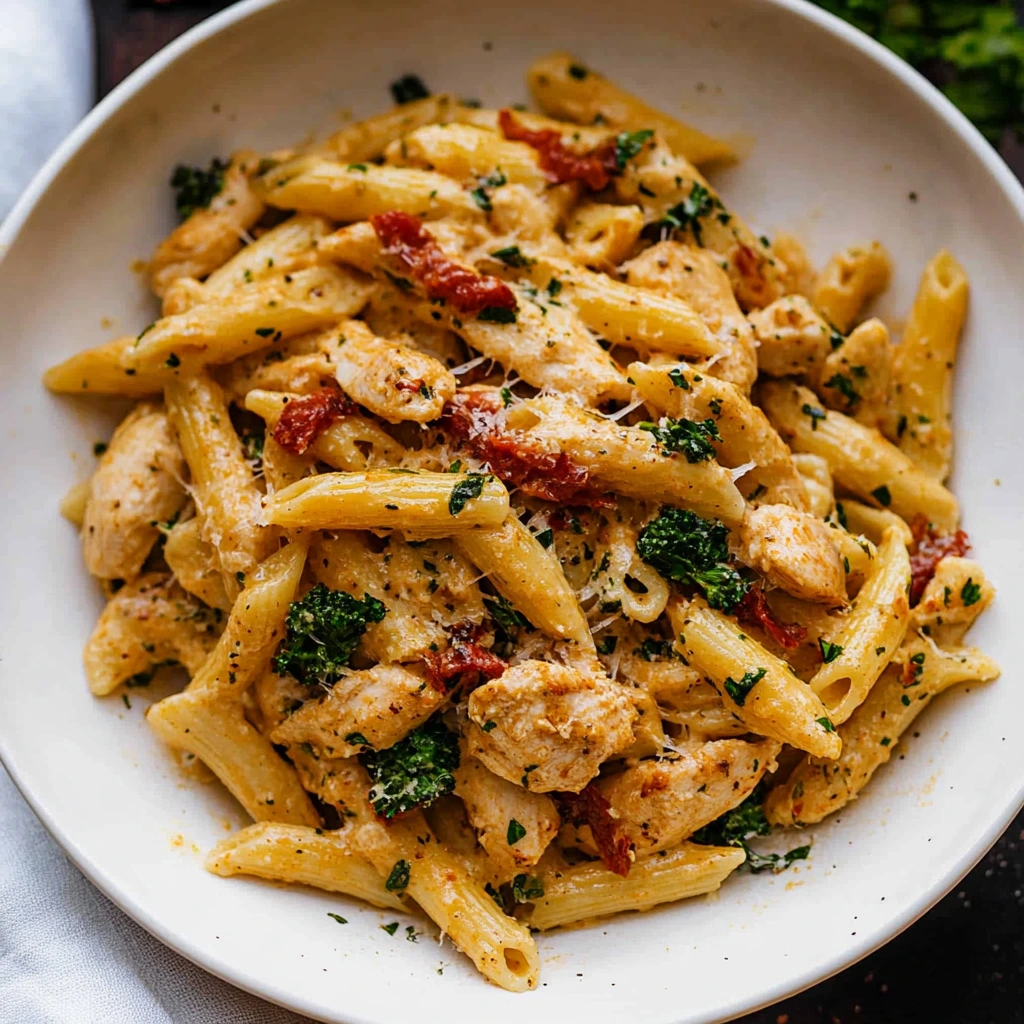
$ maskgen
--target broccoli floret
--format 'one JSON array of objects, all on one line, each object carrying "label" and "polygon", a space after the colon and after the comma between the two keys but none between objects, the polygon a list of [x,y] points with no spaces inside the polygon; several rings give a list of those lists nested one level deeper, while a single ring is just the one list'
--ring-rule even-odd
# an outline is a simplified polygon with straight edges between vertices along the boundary
[{"label": "broccoli floret", "polygon": [[229,164],[214,157],[208,169],[204,171],[201,167],[189,167],[185,165],[177,165],[169,182],[176,191],[175,204],[179,219],[184,222],[196,209],[208,207],[213,198],[220,193],[224,184],[224,172]]},{"label": "broccoli floret", "polygon": [[377,814],[389,818],[419,806],[426,806],[454,790],[455,782],[453,772],[461,764],[457,736],[448,730],[439,716],[435,716],[392,747],[381,751],[367,751],[359,756],[374,783],[368,796]]},{"label": "broccoli floret", "polygon": [[369,623],[382,621],[387,611],[383,603],[367,594],[362,601],[343,591],[331,590],[322,584],[316,584],[301,601],[292,602],[286,620],[287,632],[272,665],[277,673],[290,675],[304,683],[330,685],[338,680]]},{"label": "broccoli floret", "polygon": [[750,586],[728,562],[729,555],[726,540],[729,530],[716,520],[706,520],[691,512],[673,507],[664,507],[658,517],[643,528],[638,537],[637,553],[665,577],[679,582],[698,586],[703,591],[711,607],[729,612],[742,600]]},{"label": "broccoli floret", "polygon": [[638,424],[639,428],[651,432],[666,455],[676,452],[682,453],[690,464],[695,464],[713,458],[716,454],[712,441],[722,442],[715,420],[709,419],[702,422],[685,419],[665,418],[659,425],[651,422],[642,422]]},{"label": "broccoli floret", "polygon": [[726,846],[737,846],[745,851],[747,858],[745,865],[753,874],[769,869],[777,872],[783,870],[795,861],[806,859],[810,851],[810,846],[797,847],[784,854],[759,854],[749,847],[747,839],[770,834],[771,827],[763,812],[764,783],[760,782],[743,802],[717,819],[697,831],[690,837],[690,841],[703,845]]}]

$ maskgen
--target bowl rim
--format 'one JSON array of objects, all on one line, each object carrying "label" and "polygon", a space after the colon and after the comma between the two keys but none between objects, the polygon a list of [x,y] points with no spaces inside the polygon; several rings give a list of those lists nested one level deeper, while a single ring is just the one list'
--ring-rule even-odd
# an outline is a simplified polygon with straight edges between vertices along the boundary
[{"label": "bowl rim", "polygon": [[[192,49],[263,10],[293,0],[241,0],[198,23],[154,54],[103,97],[53,152],[26,187],[0,226],[0,265],[57,177],[97,131],[154,79]],[[918,921],[979,863],[1024,805],[1024,778],[1013,799],[947,869],[940,879],[903,909],[823,964],[816,964],[757,991],[729,999],[706,1024],[725,1021],[762,1009],[830,978],[874,952]],[[21,778],[0,729],[0,763],[40,822],[84,876],[123,912],[170,949],[223,981],[286,1009],[315,1017],[320,1009],[307,1003],[301,992],[288,990],[265,978],[250,976],[243,966],[194,945],[190,940],[170,930],[124,893],[115,879],[83,852]],[[1024,186],[977,128],[926,78],[874,39],[807,0],[758,0],[817,27],[887,71],[920,100],[966,145],[987,171],[1024,224]],[[379,1024],[378,1020],[361,1016],[349,1018],[352,1024]]]}]

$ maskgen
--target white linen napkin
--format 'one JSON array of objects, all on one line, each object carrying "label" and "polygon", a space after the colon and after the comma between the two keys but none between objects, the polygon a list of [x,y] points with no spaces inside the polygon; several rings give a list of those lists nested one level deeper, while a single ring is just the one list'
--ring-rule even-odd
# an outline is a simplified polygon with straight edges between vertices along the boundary
[{"label": "white linen napkin", "polygon": [[[302,1024],[304,1019],[231,987],[173,953],[118,910],[80,874],[49,837],[0,766],[0,1024]],[[0,0],[0,221],[4,217],[33,174],[92,105],[94,86],[93,33],[88,0]]]}]

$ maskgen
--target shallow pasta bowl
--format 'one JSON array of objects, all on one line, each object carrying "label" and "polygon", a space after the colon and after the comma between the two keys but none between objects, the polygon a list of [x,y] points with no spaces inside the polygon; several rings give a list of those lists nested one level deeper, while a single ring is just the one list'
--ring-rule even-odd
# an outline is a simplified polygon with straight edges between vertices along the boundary
[{"label": "shallow pasta bowl", "polygon": [[[1024,246],[1024,193],[982,138],[919,77],[864,37],[798,0],[654,0],[637,15],[606,0],[468,6],[449,0],[338,4],[324,0],[241,3],[189,33],[133,75],[94,111],[42,171],[1,231],[0,307],[5,313],[0,431],[8,477],[0,524],[6,593],[0,628],[0,755],[25,796],[75,862],[116,903],[177,951],[231,982],[319,1019],[352,1022],[396,1021],[414,1009],[422,1020],[508,1022],[585,1013],[591,1022],[720,1020],[806,987],[868,953],[921,915],[982,856],[1024,800],[1024,789],[1010,727],[1024,716],[1011,616],[1024,602],[1019,513],[1024,477],[1010,445],[1022,428],[1017,383],[1024,375],[1019,259]],[[714,132],[740,136],[749,156],[715,178],[733,205],[768,234],[784,228],[803,236],[819,263],[834,247],[879,237],[896,257],[897,273],[880,313],[904,316],[926,258],[945,244],[972,275],[971,311],[956,382],[957,466],[953,482],[977,553],[1000,589],[999,600],[970,638],[1007,668],[1001,682],[944,695],[857,804],[811,832],[811,859],[776,877],[737,875],[715,897],[542,937],[543,987],[518,997],[486,985],[460,955],[423,934],[413,943],[380,929],[392,917],[322,893],[209,876],[199,856],[241,819],[223,791],[185,778],[142,720],[151,695],[97,702],[85,687],[79,653],[102,604],[82,565],[74,531],[56,515],[60,496],[92,468],[92,442],[108,435],[112,419],[100,404],[53,399],[38,384],[43,368],[79,349],[140,328],[153,319],[154,303],[132,268],[173,225],[166,179],[176,162],[203,163],[240,145],[269,149],[387,105],[389,81],[414,71],[430,85],[496,105],[524,99],[523,74],[530,60],[557,47],[568,49],[658,106]]]}]

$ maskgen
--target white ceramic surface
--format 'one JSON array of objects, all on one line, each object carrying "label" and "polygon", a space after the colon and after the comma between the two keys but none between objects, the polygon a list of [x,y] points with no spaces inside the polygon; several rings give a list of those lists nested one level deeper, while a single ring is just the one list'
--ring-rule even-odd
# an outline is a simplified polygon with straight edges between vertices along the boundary
[{"label": "white ceramic surface", "polygon": [[[367,0],[258,0],[233,7],[173,44],[107,98],[45,168],[3,229],[0,447],[7,470],[0,525],[3,595],[0,619],[0,756],[39,815],[85,873],[132,916],[184,955],[240,986],[324,1020],[380,1024],[401,1019],[512,1022],[586,1017],[590,1024],[721,1020],[811,984],[872,950],[925,911],[983,855],[1024,799],[1012,727],[1024,714],[1013,612],[1024,604],[1019,518],[1024,481],[1013,440],[1021,431],[1024,193],[971,127],[915,74],[864,38],[798,0],[650,0],[640,9],[604,0],[521,1],[515,5]],[[37,382],[47,364],[153,320],[155,305],[130,269],[172,225],[168,172],[177,161],[202,162],[237,145],[274,146],[339,123],[340,111],[368,114],[387,105],[389,81],[411,70],[432,86],[495,103],[525,99],[521,77],[529,60],[556,47],[568,48],[647,98],[712,130],[741,134],[753,142],[752,157],[718,179],[729,200],[763,230],[796,229],[820,261],[834,246],[877,237],[891,247],[899,268],[882,312],[905,316],[922,264],[939,245],[949,246],[971,273],[974,290],[956,389],[958,456],[954,482],[977,553],[1000,588],[999,600],[972,637],[1008,669],[1001,682],[941,697],[861,801],[812,833],[812,858],[779,877],[739,875],[717,897],[541,938],[543,988],[516,997],[485,984],[461,957],[426,933],[414,944],[379,928],[388,917],[335,896],[207,875],[199,855],[242,818],[222,790],[186,781],[142,721],[149,694],[133,691],[132,708],[88,696],[79,653],[102,603],[82,568],[75,532],[56,514],[59,497],[92,466],[91,445],[112,423],[98,403],[49,397]],[[350,923],[340,927],[325,912],[340,910]]]}]

